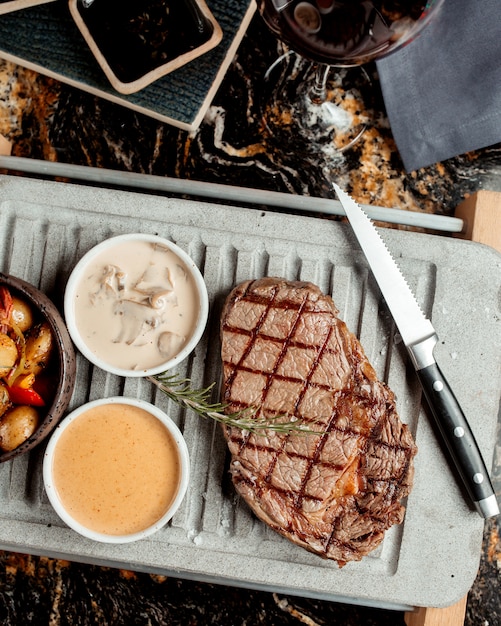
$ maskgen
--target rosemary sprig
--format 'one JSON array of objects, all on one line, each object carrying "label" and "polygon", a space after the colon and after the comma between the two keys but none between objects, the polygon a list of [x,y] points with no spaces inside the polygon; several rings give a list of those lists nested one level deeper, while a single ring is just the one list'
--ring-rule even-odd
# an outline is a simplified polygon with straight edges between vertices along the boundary
[{"label": "rosemary sprig", "polygon": [[255,433],[265,430],[269,430],[281,433],[295,432],[317,434],[321,434],[316,431],[309,430],[302,421],[294,417],[289,421],[279,421],[285,416],[282,414],[269,418],[263,417],[256,418],[257,408],[250,407],[239,411],[227,413],[224,412],[228,405],[220,403],[210,403],[210,396],[215,383],[205,388],[199,389],[191,388],[189,379],[181,378],[176,375],[171,375],[164,373],[148,377],[166,396],[181,406],[190,409],[200,416],[211,419],[230,427],[235,427]]}]

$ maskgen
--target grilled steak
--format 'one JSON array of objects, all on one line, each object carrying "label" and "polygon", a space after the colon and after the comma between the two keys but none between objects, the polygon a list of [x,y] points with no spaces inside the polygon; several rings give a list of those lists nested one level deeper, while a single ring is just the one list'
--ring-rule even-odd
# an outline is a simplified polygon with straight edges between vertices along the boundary
[{"label": "grilled steak", "polygon": [[236,489],[257,516],[276,531],[302,547],[342,564],[360,559],[379,545],[387,529],[403,520],[404,508],[400,501],[411,491],[413,474],[413,458],[417,450],[410,431],[398,418],[392,391],[378,380],[357,339],[337,316],[338,312],[332,300],[311,283],[291,282],[278,278],[264,278],[239,284],[227,297],[221,320],[222,355],[224,384],[223,395],[229,413],[251,406],[258,409],[255,418],[273,418],[290,422],[295,417],[303,421],[311,433],[263,431],[256,433],[225,425],[224,429],[231,456],[230,472]]}]

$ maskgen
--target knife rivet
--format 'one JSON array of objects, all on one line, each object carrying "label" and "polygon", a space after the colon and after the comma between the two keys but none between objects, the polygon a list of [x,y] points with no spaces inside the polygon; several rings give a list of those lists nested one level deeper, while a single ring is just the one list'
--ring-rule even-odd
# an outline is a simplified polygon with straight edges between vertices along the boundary
[{"label": "knife rivet", "polygon": [[459,426],[455,428],[453,432],[456,437],[459,438],[463,437],[465,433],[464,429],[461,427]]},{"label": "knife rivet", "polygon": [[479,473],[477,473],[473,475],[473,480],[476,484],[480,484],[483,482],[484,478],[483,474]]},{"label": "knife rivet", "polygon": [[440,381],[438,380],[433,383],[433,390],[439,392],[443,390],[443,383]]}]

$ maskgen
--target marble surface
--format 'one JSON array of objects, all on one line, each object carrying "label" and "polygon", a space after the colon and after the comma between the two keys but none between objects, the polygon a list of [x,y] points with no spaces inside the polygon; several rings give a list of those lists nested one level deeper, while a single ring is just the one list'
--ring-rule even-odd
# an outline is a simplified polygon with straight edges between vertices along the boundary
[{"label": "marble surface", "polygon": [[374,110],[368,112],[374,122],[359,144],[341,156],[321,165],[312,158],[305,160],[274,144],[261,123],[260,102],[264,71],[277,56],[277,45],[262,24],[256,15],[201,127],[195,134],[187,133],[32,72],[7,63],[0,65],[0,133],[13,142],[12,155],[168,176],[210,181],[309,195],[326,196],[330,194],[329,178],[350,189],[359,201],[426,212],[450,214],[464,196],[485,185],[493,168],[499,172],[501,161],[501,145],[461,156],[416,172],[405,173],[392,137],[376,80],[374,86]]},{"label": "marble surface", "polygon": [[[357,146],[337,157],[321,161],[309,155],[307,159],[274,143],[262,124],[259,105],[264,70],[279,52],[276,43],[256,16],[199,130],[189,134],[10,63],[0,61],[0,132],[10,143],[15,156],[281,191],[287,193],[331,197],[330,180],[336,180],[361,202],[421,212],[452,215],[459,202],[477,189],[501,190],[501,145],[491,146],[415,172],[405,173],[387,122],[374,68],[368,68],[373,78],[374,108],[366,112],[374,122]],[[404,625],[404,613],[372,608],[342,605],[143,574],[33,556],[0,552],[0,624],[182,624],[255,625],[259,624]],[[481,564],[477,578],[468,598],[466,625],[501,624],[501,603],[499,597],[501,557],[500,520],[486,522]],[[492,474],[498,493],[501,485],[501,461],[498,453]]]}]

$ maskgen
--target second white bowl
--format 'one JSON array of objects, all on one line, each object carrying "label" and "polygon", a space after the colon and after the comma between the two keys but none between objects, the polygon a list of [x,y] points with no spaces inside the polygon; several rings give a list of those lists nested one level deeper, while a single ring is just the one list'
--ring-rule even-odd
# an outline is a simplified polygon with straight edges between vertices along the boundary
[{"label": "second white bowl", "polygon": [[43,464],[43,481],[48,498],[59,517],[71,528],[85,537],[104,543],[125,543],[145,538],[165,526],[179,507],[186,493],[189,481],[189,454],[184,438],[174,422],[164,413],[152,404],[136,399],[121,397],[112,397],[87,403],[70,413],[57,427],[50,439],[45,452]]}]

